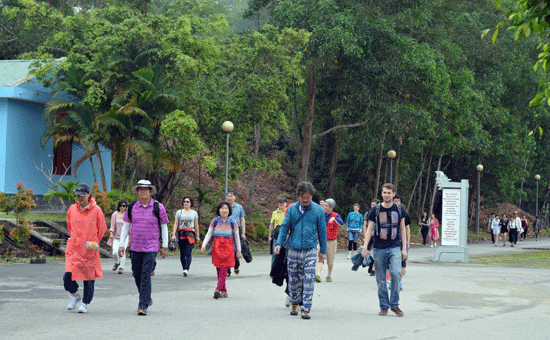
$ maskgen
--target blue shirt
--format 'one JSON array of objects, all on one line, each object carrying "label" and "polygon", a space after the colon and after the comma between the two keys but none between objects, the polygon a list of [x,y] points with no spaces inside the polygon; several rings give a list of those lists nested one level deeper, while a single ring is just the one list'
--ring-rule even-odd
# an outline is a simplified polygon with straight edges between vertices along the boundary
[{"label": "blue shirt", "polygon": [[235,221],[240,229],[241,227],[241,218],[243,218],[246,216],[243,208],[242,205],[239,204],[235,202],[232,208],[232,214],[228,217],[231,219]]},{"label": "blue shirt", "polygon": [[[314,248],[320,241],[320,254],[326,254],[327,240],[326,223],[325,214],[322,207],[315,202],[311,202],[308,207],[303,207],[297,202],[290,206],[284,219],[280,230],[276,245],[281,246],[285,240],[289,232],[293,229],[289,238],[289,246],[294,249],[300,250]],[[303,215],[302,219],[296,224],[296,221]]]},{"label": "blue shirt", "polygon": [[350,212],[347,217],[346,222],[346,227],[351,230],[360,230],[363,226],[363,215],[359,213],[351,212]]}]

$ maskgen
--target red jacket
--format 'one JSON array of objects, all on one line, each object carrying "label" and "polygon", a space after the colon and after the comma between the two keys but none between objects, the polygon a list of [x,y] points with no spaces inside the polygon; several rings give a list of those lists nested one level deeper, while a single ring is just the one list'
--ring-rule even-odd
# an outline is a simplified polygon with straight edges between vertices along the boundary
[{"label": "red jacket", "polygon": [[66,265],[65,272],[71,272],[73,281],[93,280],[103,277],[99,253],[99,249],[91,250],[86,248],[86,242],[97,242],[98,244],[107,230],[104,214],[93,198],[91,198],[89,206],[82,211],[78,202],[70,207],[67,214],[67,227],[70,234],[70,239],[67,243],[66,252]]},{"label": "red jacket", "polygon": [[337,212],[332,212],[329,217],[328,221],[327,222],[327,241],[330,241],[338,239],[337,238],[339,224],[334,220],[331,221],[333,222],[329,222],[331,218],[338,216]]}]

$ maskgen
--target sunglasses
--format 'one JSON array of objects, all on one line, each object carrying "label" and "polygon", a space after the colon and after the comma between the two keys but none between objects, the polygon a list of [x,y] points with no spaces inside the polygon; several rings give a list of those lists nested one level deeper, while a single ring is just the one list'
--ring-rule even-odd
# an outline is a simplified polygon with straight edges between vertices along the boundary
[{"label": "sunglasses", "polygon": [[184,203],[192,203],[188,200],[185,200]]},{"label": "sunglasses", "polygon": [[121,204],[121,207],[126,207],[128,205],[126,204]]}]

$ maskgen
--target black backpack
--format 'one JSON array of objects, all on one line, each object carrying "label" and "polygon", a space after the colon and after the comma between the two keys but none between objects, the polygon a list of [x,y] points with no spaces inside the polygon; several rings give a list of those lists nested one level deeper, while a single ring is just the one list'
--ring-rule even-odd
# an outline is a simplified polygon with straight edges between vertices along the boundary
[{"label": "black backpack", "polygon": [[[159,237],[161,234],[161,226],[160,209],[159,205],[160,203],[156,200],[154,200],[153,211],[154,215],[157,217],[159,229]],[[134,205],[137,201],[130,203],[127,208],[128,216],[128,217],[131,223],[132,221],[132,210]]]}]

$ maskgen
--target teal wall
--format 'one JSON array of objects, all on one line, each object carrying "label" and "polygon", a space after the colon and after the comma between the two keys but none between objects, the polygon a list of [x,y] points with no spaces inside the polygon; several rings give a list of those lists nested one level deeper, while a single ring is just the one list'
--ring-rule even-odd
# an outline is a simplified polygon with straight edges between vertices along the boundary
[{"label": "teal wall", "polygon": [[[15,193],[17,183],[21,181],[29,188],[34,190],[35,194],[45,194],[49,189],[47,179],[39,169],[51,170],[53,163],[53,147],[52,140],[48,141],[43,150],[41,146],[41,139],[46,127],[43,121],[44,104],[40,103],[13,99],[0,98],[0,192]],[[86,160],[78,169],[78,179],[91,185],[93,181],[93,175],[90,162]],[[108,183],[110,184],[110,152],[103,150],[102,155],[104,163],[108,166],[105,170]],[[74,145],[72,157],[73,164],[84,155],[84,150]],[[97,178],[100,182],[99,166],[94,158]],[[51,177],[54,181],[63,177],[59,175]],[[73,177],[67,175],[62,178],[67,181]],[[3,106],[5,114],[1,113]],[[2,167],[4,172],[2,177]]]},{"label": "teal wall", "polygon": [[0,192],[3,192],[5,187],[5,182],[6,160],[6,147],[7,125],[7,102],[8,100],[4,98],[0,98]]}]

